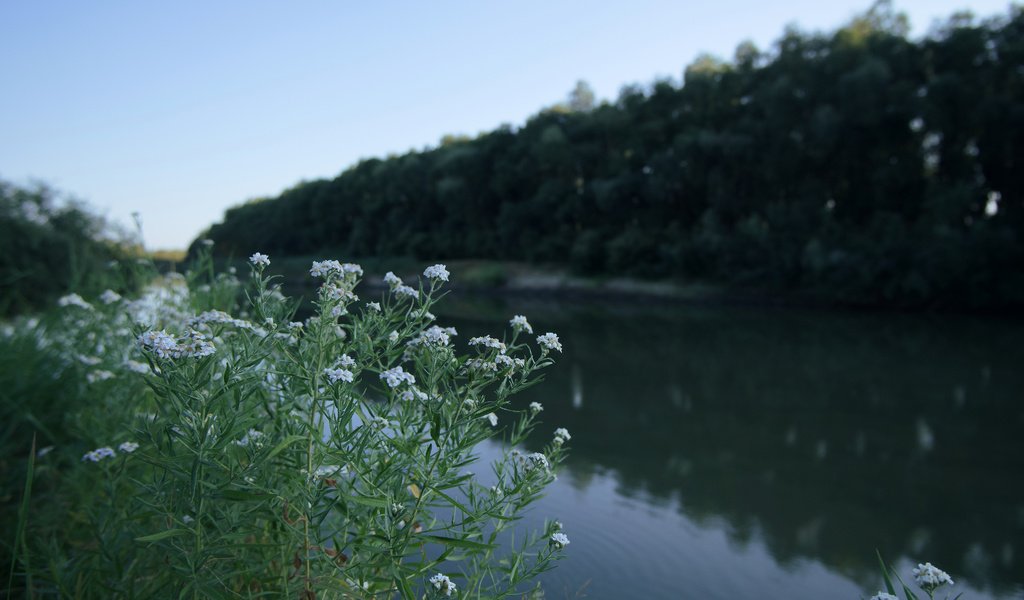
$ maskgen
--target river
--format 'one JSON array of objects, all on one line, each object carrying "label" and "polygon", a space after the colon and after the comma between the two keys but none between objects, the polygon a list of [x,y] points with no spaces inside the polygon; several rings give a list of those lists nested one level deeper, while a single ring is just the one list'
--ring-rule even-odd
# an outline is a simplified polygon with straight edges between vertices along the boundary
[{"label": "river", "polygon": [[[439,305],[439,323],[458,327],[461,345],[472,335],[499,334],[512,314],[527,314],[538,333],[552,330],[560,335],[566,352],[542,383],[517,397],[516,405],[543,402],[542,424],[526,446],[538,451],[557,426],[572,432],[571,455],[547,496],[532,508],[524,524],[537,527],[545,517],[561,519],[571,542],[559,567],[542,577],[547,598],[611,599],[861,598],[880,588],[876,549],[910,582],[910,567],[927,560],[949,572],[957,584],[951,591],[969,599],[1024,598],[1024,321],[1002,318],[857,313],[782,309],[720,308],[495,298],[453,295]],[[485,460],[498,450],[490,445],[481,450]]]}]

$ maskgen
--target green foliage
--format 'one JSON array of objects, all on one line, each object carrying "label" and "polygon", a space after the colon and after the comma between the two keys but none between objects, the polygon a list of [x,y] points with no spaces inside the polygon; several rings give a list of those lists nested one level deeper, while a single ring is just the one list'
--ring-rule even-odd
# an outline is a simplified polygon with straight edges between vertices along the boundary
[{"label": "green foliage", "polygon": [[90,212],[84,204],[72,198],[65,198],[43,184],[26,189],[0,180],[0,316],[22,313],[50,304],[59,296],[73,290],[91,296],[108,289],[125,292],[137,289],[141,274],[139,265],[121,260],[132,252],[131,242],[123,235],[119,235],[100,218]]},{"label": "green foliage", "polygon": [[[515,525],[525,509],[540,497],[566,453],[568,433],[560,434],[539,453],[523,455],[517,448],[532,430],[539,410],[513,408],[509,397],[534,384],[560,345],[552,334],[528,341],[529,324],[516,322],[502,341],[492,338],[469,340],[470,355],[457,354],[452,330],[437,327],[430,313],[449,274],[440,264],[427,270],[417,290],[395,281],[378,303],[360,303],[354,293],[362,268],[329,260],[313,266],[324,282],[316,294],[313,314],[304,321],[292,321],[297,308],[264,273],[268,260],[256,253],[249,283],[215,270],[206,245],[189,274],[163,277],[134,300],[108,295],[93,303],[76,296],[39,318],[14,320],[0,332],[0,347],[11,359],[0,364],[0,406],[4,411],[1,559],[10,567],[10,595],[91,598],[177,597],[386,598],[453,597],[501,598],[527,591],[533,579],[560,558],[565,544],[555,521],[533,533]],[[480,477],[472,473],[478,444],[503,437],[504,451]]]},{"label": "green foliage", "polygon": [[1024,119],[1024,10],[1015,6],[1006,16],[981,22],[959,14],[921,41],[908,39],[906,19],[882,1],[842,29],[822,35],[788,29],[769,51],[743,42],[731,62],[704,55],[685,69],[682,86],[668,81],[624,88],[617,101],[594,105],[589,88],[581,81],[572,92],[570,106],[541,111],[519,128],[503,127],[472,139],[452,138],[431,150],[360,162],[334,179],[305,182],[274,198],[233,208],[204,235],[216,241],[218,252],[239,256],[253,246],[281,255],[306,255],[329,249],[351,256],[411,256],[421,259],[481,258],[568,265],[582,273],[697,279],[775,292],[793,292],[845,303],[982,307],[1024,306],[1024,176],[1021,171]]}]

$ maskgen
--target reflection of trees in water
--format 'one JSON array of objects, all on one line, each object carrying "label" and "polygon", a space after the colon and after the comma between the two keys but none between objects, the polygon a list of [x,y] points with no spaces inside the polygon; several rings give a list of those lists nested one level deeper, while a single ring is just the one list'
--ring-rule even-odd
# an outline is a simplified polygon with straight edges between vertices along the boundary
[{"label": "reflection of trees in water", "polygon": [[[996,590],[1011,586],[1024,532],[1024,438],[1019,434],[1024,418],[1019,396],[1024,387],[1024,373],[1016,373],[1021,324],[965,318],[929,318],[775,311],[679,309],[639,310],[624,315],[612,310],[545,311],[540,307],[531,316],[539,330],[555,329],[565,342],[566,355],[544,385],[531,390],[521,401],[542,400],[544,423],[573,430],[572,483],[584,488],[589,474],[598,469],[614,469],[625,494],[643,493],[677,503],[687,517],[701,524],[726,518],[731,537],[740,544],[760,537],[781,564],[808,556],[864,582],[876,582],[875,547],[894,562],[900,557],[930,561]],[[538,445],[551,435],[546,424],[537,432]]]}]

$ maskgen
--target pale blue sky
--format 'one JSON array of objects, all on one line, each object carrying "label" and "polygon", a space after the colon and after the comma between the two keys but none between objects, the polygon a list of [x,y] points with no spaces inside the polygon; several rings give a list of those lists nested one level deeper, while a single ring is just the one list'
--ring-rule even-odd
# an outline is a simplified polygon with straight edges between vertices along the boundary
[{"label": "pale blue sky", "polygon": [[[869,2],[848,0],[717,0],[713,2],[602,1],[434,2],[135,2],[12,0],[0,4],[0,177],[20,183],[39,178],[85,199],[113,219],[129,223],[132,211],[140,211],[149,248],[182,248],[229,207],[252,197],[273,195],[303,179],[334,176],[359,159],[434,145],[445,133],[474,134],[506,123],[521,124],[529,115],[564,98],[577,79],[587,79],[602,100],[615,98],[621,85],[668,77],[678,80],[685,65],[703,50],[728,58],[744,38],[767,49],[789,23],[806,30],[832,29],[868,7]],[[915,36],[923,34],[934,20],[965,8],[983,16],[1006,12],[1006,0],[896,0],[895,7],[909,13]]]}]

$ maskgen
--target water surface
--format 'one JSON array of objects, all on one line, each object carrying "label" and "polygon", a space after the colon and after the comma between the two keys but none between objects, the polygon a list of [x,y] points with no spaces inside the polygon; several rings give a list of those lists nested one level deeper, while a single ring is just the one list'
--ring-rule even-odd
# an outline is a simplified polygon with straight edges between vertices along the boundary
[{"label": "water surface", "polygon": [[528,524],[550,517],[562,520],[572,541],[565,560],[543,579],[548,598],[857,598],[874,593],[881,586],[874,555],[876,548],[908,578],[911,565],[928,560],[950,572],[966,598],[1024,598],[1024,351],[1024,322],[1012,319],[849,313],[775,309],[716,309],[688,307],[505,300],[454,295],[441,304],[440,323],[458,327],[461,345],[472,335],[498,334],[512,314],[527,314],[538,332],[555,331],[561,336],[566,352],[544,383],[520,395],[516,403],[543,402],[543,424],[528,445],[539,450],[555,427],[566,426],[573,434],[571,457],[547,497],[532,509]]}]

